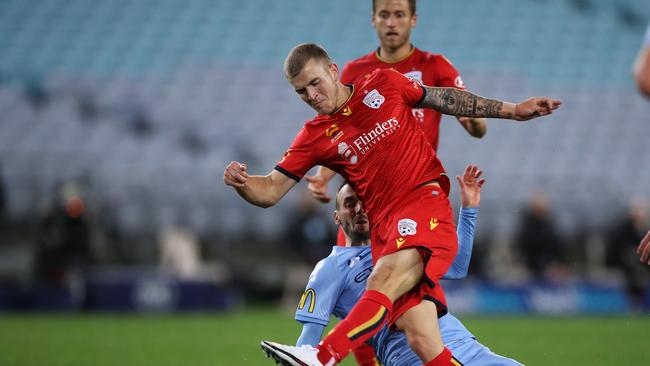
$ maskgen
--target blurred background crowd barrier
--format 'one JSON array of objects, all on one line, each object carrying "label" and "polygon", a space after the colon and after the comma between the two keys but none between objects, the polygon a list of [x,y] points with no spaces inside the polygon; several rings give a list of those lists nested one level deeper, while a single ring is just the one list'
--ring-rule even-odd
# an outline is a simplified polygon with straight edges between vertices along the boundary
[{"label": "blurred background crowd barrier", "polygon": [[[230,160],[246,161],[252,173],[265,174],[273,168],[312,111],[296,97],[282,74],[282,60],[295,44],[308,41],[322,44],[340,65],[378,47],[370,22],[371,1],[172,0],[168,1],[0,0],[0,310],[168,310],[227,309],[246,301],[294,299],[316,261],[328,254],[337,230],[330,215],[334,205],[321,205],[310,199],[302,182],[276,207],[266,210],[250,206],[222,182],[222,171]],[[641,311],[650,310],[649,269],[639,264],[634,249],[650,225],[650,102],[637,95],[630,70],[650,16],[647,0],[439,0],[418,2],[419,21],[413,37],[416,47],[447,56],[462,74],[469,91],[511,101],[542,94],[563,99],[563,109],[548,119],[522,124],[490,119],[486,138],[472,140],[453,119],[442,118],[440,156],[450,175],[460,174],[467,163],[478,163],[487,176],[469,280],[449,284],[450,303],[461,312],[532,312],[555,313]],[[451,198],[458,208],[457,189],[453,188]]]}]

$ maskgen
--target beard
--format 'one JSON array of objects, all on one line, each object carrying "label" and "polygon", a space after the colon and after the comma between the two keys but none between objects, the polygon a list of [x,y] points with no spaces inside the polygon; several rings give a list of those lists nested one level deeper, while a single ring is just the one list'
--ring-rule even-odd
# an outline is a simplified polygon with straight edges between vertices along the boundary
[{"label": "beard", "polygon": [[351,239],[352,242],[360,242],[369,240],[371,236],[369,230],[361,231],[354,230],[354,224],[348,224],[350,225],[345,225],[343,226],[343,230],[347,236]]}]

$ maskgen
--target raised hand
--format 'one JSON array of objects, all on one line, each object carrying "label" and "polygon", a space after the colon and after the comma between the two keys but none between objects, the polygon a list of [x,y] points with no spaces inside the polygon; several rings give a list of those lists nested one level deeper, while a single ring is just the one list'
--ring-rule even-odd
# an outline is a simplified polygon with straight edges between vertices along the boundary
[{"label": "raised hand", "polygon": [[513,119],[520,121],[526,121],[534,118],[551,114],[554,110],[558,109],[562,102],[559,100],[546,97],[532,97],[516,105],[514,113]]},{"label": "raised hand", "polygon": [[481,189],[486,180],[481,178],[482,172],[477,165],[473,165],[469,164],[464,171],[463,177],[457,176],[456,177],[460,187],[461,203],[462,207],[470,208],[479,206]]},{"label": "raised hand", "polygon": [[328,194],[328,181],[324,177],[319,175],[313,176],[304,176],[304,178],[308,183],[307,189],[309,190],[314,198],[323,203],[329,203],[332,198]]}]

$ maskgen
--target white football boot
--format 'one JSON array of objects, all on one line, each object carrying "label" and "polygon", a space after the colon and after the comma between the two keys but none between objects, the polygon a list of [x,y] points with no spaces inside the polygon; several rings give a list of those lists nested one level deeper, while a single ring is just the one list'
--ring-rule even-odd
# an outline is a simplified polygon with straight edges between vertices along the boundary
[{"label": "white football boot", "polygon": [[300,347],[284,345],[268,341],[261,341],[261,347],[266,353],[268,357],[272,357],[276,362],[284,366],[332,366],[336,364],[334,358],[325,365],[323,365],[317,358],[318,349],[309,345],[305,345]]}]

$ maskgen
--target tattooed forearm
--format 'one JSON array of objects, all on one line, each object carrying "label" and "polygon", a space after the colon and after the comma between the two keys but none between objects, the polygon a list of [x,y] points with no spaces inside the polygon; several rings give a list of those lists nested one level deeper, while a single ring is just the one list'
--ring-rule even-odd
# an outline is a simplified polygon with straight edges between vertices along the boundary
[{"label": "tattooed forearm", "polygon": [[480,118],[510,118],[511,114],[503,112],[503,102],[501,101],[484,98],[469,92],[453,88],[425,87],[426,91],[426,96],[416,107],[432,108],[442,113],[450,115]]}]

